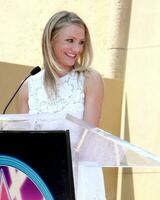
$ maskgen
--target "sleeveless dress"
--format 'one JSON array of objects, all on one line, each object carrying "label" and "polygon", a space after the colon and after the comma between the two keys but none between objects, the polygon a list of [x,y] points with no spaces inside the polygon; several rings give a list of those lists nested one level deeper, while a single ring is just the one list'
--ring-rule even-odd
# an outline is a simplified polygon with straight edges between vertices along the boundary
[{"label": "sleeveless dress", "polygon": [[[78,74],[73,70],[64,76],[59,78],[57,82],[57,94],[52,97],[52,99],[49,99],[46,94],[43,82],[44,74],[44,69],[42,71],[28,79],[28,92],[29,98],[28,102],[29,106],[29,114],[47,113],[54,114],[55,118],[61,120],[61,123],[65,118],[66,114],[70,114],[76,117],[76,118],[83,119],[84,105],[84,101],[85,97],[84,92],[84,85],[85,77],[83,73]],[[105,194],[103,176],[101,168],[95,168],[80,166],[78,173],[78,189],[76,193],[77,200],[105,200]],[[79,139],[79,135],[77,131],[74,135],[74,129],[70,128],[71,146],[74,146]],[[54,129],[58,128],[63,129],[62,126],[66,131],[66,124],[61,124],[57,123],[57,127],[54,123],[55,128]]]}]

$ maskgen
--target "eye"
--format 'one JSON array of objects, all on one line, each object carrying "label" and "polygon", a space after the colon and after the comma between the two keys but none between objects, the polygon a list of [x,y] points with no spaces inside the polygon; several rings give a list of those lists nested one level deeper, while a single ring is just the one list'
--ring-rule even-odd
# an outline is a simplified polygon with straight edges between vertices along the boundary
[{"label": "eye", "polygon": [[84,45],[85,43],[86,42],[82,40],[81,42],[80,40],[80,45]]},{"label": "eye", "polygon": [[73,43],[73,39],[66,39],[67,42],[72,43]]}]

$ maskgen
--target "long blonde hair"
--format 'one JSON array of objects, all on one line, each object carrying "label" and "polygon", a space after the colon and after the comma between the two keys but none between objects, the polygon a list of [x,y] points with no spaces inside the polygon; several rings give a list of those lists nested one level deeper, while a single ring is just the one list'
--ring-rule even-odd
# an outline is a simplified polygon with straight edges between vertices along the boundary
[{"label": "long blonde hair", "polygon": [[82,19],[76,14],[72,12],[65,11],[61,11],[53,15],[49,20],[46,25],[43,33],[42,42],[43,63],[45,70],[44,79],[44,83],[45,89],[49,97],[51,97],[54,92],[56,91],[56,85],[57,73],[62,71],[58,65],[54,53],[51,43],[51,42],[56,36],[59,31],[64,27],[71,24],[75,24],[79,26],[84,27],[85,31],[85,40],[84,49],[80,57],[76,62],[74,66],[75,71],[80,72],[84,72],[88,70],[92,60],[93,56],[91,41],[89,31],[86,25]]}]

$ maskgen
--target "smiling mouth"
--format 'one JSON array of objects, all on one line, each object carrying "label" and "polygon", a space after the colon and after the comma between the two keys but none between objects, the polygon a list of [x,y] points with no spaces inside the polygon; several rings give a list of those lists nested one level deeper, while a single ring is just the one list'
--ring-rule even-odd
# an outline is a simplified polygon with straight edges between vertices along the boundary
[{"label": "smiling mouth", "polygon": [[67,56],[68,57],[72,59],[74,59],[78,56],[77,55],[69,53],[65,53]]}]

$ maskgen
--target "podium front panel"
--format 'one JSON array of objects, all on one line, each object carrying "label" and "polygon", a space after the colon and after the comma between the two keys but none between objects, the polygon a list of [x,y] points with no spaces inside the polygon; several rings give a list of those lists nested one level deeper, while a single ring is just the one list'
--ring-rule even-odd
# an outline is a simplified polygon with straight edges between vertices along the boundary
[{"label": "podium front panel", "polygon": [[14,199],[20,199],[24,200],[29,199],[44,200],[75,200],[73,178],[72,168],[71,153],[69,135],[69,131],[64,131],[58,130],[60,131],[0,131],[0,177],[1,197],[3,197],[7,200]]}]

